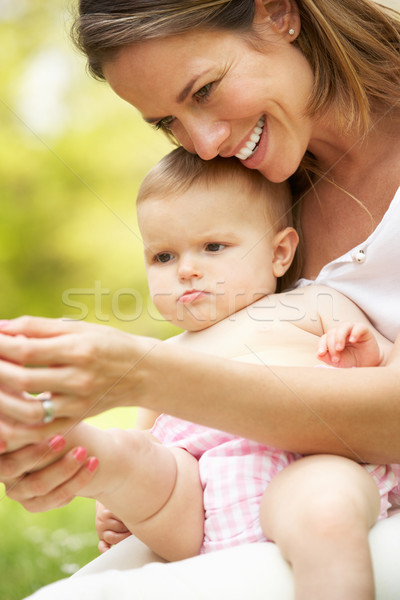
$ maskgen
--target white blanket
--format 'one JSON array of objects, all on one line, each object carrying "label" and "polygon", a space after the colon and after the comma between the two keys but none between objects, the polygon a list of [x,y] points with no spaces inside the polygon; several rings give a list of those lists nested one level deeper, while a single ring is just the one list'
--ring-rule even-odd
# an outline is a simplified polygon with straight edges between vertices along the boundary
[{"label": "white blanket", "polygon": [[[113,600],[242,600],[247,597],[253,600],[294,600],[293,582],[290,568],[280,555],[278,548],[274,544],[266,543],[242,546],[173,563],[165,563],[133,536],[125,540],[85,567],[72,577],[50,585],[30,596],[29,600]],[[370,532],[370,541],[376,584],[376,600],[400,600],[400,513],[388,519],[377,523]]]}]

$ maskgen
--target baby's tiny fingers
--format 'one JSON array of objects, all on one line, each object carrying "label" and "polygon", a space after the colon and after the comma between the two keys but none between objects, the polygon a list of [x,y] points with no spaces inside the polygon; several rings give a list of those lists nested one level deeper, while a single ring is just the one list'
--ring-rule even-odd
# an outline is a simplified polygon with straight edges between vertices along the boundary
[{"label": "baby's tiny fingers", "polygon": [[98,549],[101,555],[102,554],[106,552],[106,551],[110,549],[111,546],[104,541],[105,540],[100,540],[98,544]]},{"label": "baby's tiny fingers", "polygon": [[107,521],[105,524],[107,528],[117,533],[122,534],[129,532],[129,531],[123,522],[115,518],[113,518]]},{"label": "baby's tiny fingers", "polygon": [[337,329],[330,329],[326,335],[327,350],[329,353],[333,362],[338,362],[339,360],[337,353],[342,351],[344,346],[341,340]]},{"label": "baby's tiny fingers", "polygon": [[114,531],[108,530],[107,529],[104,533],[103,538],[104,541],[111,546],[117,544],[121,541],[132,534],[128,531],[124,533],[119,533]]},{"label": "baby's tiny fingers", "polygon": [[323,356],[325,355],[327,351],[326,334],[324,334],[320,339],[318,345],[317,353],[319,356]]},{"label": "baby's tiny fingers", "polygon": [[369,329],[368,328],[365,324],[361,323],[355,323],[352,327],[352,329],[349,336],[349,342],[351,343],[355,343],[361,340],[365,335],[369,333]]}]

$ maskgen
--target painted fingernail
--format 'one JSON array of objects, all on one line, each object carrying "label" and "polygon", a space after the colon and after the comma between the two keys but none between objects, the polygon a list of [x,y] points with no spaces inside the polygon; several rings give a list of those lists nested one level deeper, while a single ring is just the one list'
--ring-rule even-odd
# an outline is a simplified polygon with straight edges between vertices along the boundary
[{"label": "painted fingernail", "polygon": [[73,453],[74,458],[79,462],[83,462],[85,461],[87,456],[87,452],[86,448],[82,447],[79,447],[75,449]]},{"label": "painted fingernail", "polygon": [[66,446],[66,442],[65,438],[61,435],[55,435],[48,443],[49,447],[54,451],[56,452],[60,451]]},{"label": "painted fingernail", "polygon": [[86,467],[89,472],[92,473],[97,469],[99,462],[97,458],[95,457],[91,457],[88,461],[87,465]]}]

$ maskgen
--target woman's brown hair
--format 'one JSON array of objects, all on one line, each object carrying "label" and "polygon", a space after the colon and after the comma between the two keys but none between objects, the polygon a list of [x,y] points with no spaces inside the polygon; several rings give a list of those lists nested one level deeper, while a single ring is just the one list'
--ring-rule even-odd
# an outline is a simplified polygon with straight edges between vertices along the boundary
[{"label": "woman's brown hair", "polygon": [[[309,61],[314,74],[314,86],[309,105],[309,114],[322,111],[328,107],[334,107],[338,127],[343,131],[356,124],[364,131],[369,125],[371,111],[389,109],[399,104],[400,64],[400,14],[371,0],[296,0],[301,22],[301,31],[295,42]],[[73,38],[78,47],[87,55],[89,72],[98,79],[104,79],[102,66],[118,54],[123,47],[146,40],[183,33],[198,28],[209,30],[229,30],[251,34],[254,12],[254,0],[79,0],[79,14],[72,28]]]}]

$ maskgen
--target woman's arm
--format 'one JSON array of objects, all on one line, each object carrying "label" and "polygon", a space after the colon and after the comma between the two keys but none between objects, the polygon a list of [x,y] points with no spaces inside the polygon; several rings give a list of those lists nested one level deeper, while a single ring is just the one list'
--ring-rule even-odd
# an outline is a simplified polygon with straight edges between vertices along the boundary
[{"label": "woman's arm", "polygon": [[[11,322],[7,333],[25,335],[19,346],[10,335],[0,337],[0,377],[12,389],[34,391],[50,390],[55,393],[56,415],[81,417],[121,405],[137,405],[224,430],[268,444],[303,453],[333,453],[368,462],[400,462],[400,438],[398,434],[400,419],[400,338],[396,344],[386,367],[343,370],[260,366],[222,359],[198,353],[190,353],[176,345],[160,344],[155,340],[137,337],[99,326],[66,323],[44,319],[24,318]],[[49,365],[53,368],[24,368],[22,364]],[[32,338],[40,334],[42,339]],[[24,413],[20,406],[19,415]]]},{"label": "woman's arm", "polygon": [[161,413],[159,412],[143,408],[139,408],[136,421],[136,429],[143,431],[146,430],[150,430],[153,426],[156,420]]},{"label": "woman's arm", "polygon": [[[220,359],[206,355],[192,355],[177,348],[165,354],[162,346],[156,347],[148,359],[151,364],[147,370],[149,381],[143,380],[143,389],[147,390],[140,401],[156,410],[161,410],[182,418],[220,429],[267,444],[306,454],[317,453],[332,453],[350,457],[361,462],[387,463],[400,461],[400,440],[398,433],[400,422],[400,337],[386,366],[357,369],[331,369],[261,366]],[[177,364],[181,375],[177,377],[173,366]]]}]

